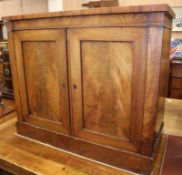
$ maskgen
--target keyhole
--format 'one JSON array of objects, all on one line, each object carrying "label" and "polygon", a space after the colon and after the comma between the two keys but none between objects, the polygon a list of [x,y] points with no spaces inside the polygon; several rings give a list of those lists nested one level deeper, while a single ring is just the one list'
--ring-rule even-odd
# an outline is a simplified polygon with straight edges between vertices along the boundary
[{"label": "keyhole", "polygon": [[73,86],[73,90],[74,88],[76,91],[77,87],[75,83]]}]

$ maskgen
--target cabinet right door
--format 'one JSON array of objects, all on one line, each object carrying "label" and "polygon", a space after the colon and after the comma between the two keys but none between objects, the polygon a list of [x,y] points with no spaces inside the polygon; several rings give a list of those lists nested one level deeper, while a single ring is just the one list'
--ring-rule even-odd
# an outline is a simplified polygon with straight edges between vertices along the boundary
[{"label": "cabinet right door", "polygon": [[115,27],[110,27],[108,28],[86,28],[68,29],[68,51],[69,55],[71,88],[72,108],[72,118],[73,134],[74,136],[94,143],[116,148],[129,150],[137,153],[139,150],[141,139],[142,129],[145,82],[146,61],[147,55],[147,29],[143,28]]}]

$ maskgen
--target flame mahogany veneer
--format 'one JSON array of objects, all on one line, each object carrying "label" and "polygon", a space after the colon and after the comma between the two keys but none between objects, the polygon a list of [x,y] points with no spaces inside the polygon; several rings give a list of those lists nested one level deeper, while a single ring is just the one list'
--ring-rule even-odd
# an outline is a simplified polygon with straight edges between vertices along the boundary
[{"label": "flame mahogany veneer", "polygon": [[9,31],[9,43],[14,86],[18,117],[17,128],[19,134],[44,142],[71,152],[121,168],[144,174],[150,174],[152,170],[153,162],[158,143],[160,139],[163,123],[164,101],[167,91],[169,64],[169,51],[172,19],[175,15],[168,5],[152,5],[148,6],[141,6],[102,8],[89,10],[60,12],[7,17],[3,18]]}]

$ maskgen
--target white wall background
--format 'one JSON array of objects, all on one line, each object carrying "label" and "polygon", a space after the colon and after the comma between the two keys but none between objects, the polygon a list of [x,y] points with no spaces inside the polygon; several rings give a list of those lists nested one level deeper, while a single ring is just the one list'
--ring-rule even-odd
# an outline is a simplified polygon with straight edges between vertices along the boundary
[{"label": "white wall background", "polygon": [[48,1],[46,0],[2,0],[4,1],[0,1],[0,19],[3,16],[17,15],[30,13],[34,13],[47,12],[48,10]]},{"label": "white wall background", "polygon": [[51,12],[59,11],[63,11],[63,0],[48,0],[48,11]]},{"label": "white wall background", "polygon": [[[4,1],[0,1],[0,20],[2,16],[7,16],[18,15],[32,13],[36,13],[47,12],[48,10],[48,0],[2,0]],[[7,39],[7,34],[5,26],[3,29],[3,33],[4,39]]]},{"label": "white wall background", "polygon": [[[169,5],[174,7],[175,6],[182,6],[182,0],[119,0],[120,4],[120,6],[138,5],[157,4],[169,4]],[[74,10],[83,9],[82,4],[92,0],[63,0],[63,4],[64,10]]]}]

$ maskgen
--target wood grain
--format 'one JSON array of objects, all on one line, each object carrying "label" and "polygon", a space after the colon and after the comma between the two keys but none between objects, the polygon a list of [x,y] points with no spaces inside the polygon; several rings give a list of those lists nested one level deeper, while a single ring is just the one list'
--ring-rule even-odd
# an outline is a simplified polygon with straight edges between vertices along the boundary
[{"label": "wood grain", "polygon": [[166,104],[165,109],[165,113],[164,122],[165,120],[164,133],[166,134],[173,135],[182,136],[182,100],[168,98],[166,101],[165,106]]},{"label": "wood grain", "polygon": [[13,65],[13,72],[18,81],[14,78],[16,97],[18,108],[18,120],[17,125],[18,133],[40,141],[95,160],[120,168],[124,168],[138,173],[149,174],[152,169],[153,156],[158,148],[157,146],[160,141],[159,127],[163,121],[164,105],[164,99],[166,95],[167,88],[166,84],[168,68],[169,48],[170,37],[173,13],[169,7],[165,5],[149,6],[106,8],[94,10],[65,12],[37,15],[33,15],[5,18],[10,27],[11,58]]},{"label": "wood grain", "polygon": [[155,131],[157,134],[155,135],[159,137],[160,133],[161,128],[162,130],[163,123],[165,126],[164,119],[165,99],[166,99],[168,92],[168,83],[169,77],[170,61],[169,57],[171,37],[171,31],[165,28],[163,34],[163,40],[162,53],[160,61],[160,68],[159,85],[159,91],[158,104],[158,108],[157,112],[155,125],[156,125]]},{"label": "wood grain", "polygon": [[115,168],[111,166],[94,161],[90,159],[86,159],[71,153],[66,152],[62,150],[51,147],[50,146],[21,137],[15,134],[16,133],[16,129],[15,125],[16,121],[16,113],[13,113],[13,119],[7,121],[0,126],[0,134],[0,140],[1,138],[0,147],[3,149],[0,149],[0,167],[14,174],[19,175],[25,174],[26,175],[36,175],[40,174],[49,175],[59,175],[57,174],[66,175],[134,175],[134,173],[125,171],[125,170]]},{"label": "wood grain", "polygon": [[42,18],[55,17],[70,16],[89,15],[103,14],[107,14],[130,13],[135,13],[154,12],[160,12],[162,11],[168,13],[170,16],[175,17],[175,15],[171,8],[166,4],[161,4],[159,5],[151,5],[137,6],[133,6],[115,7],[109,7],[93,9],[85,10],[66,11],[62,12],[43,13],[26,15],[22,15],[12,16],[2,17],[3,20],[14,20],[27,19]]},{"label": "wood grain", "polygon": [[[74,135],[101,144],[108,145],[120,148],[123,148],[137,152],[140,142],[140,138],[142,130],[142,123],[143,109],[142,107],[144,98],[143,94],[145,77],[145,67],[146,45],[146,37],[147,33],[145,29],[132,28],[92,28],[82,29],[70,29],[68,34],[69,44],[69,60],[71,68],[71,85],[73,109],[73,115]],[[121,133],[119,138],[116,132],[117,126],[122,134]],[[139,82],[134,85],[134,81]],[[100,118],[102,121],[98,122]]]},{"label": "wood grain", "polygon": [[10,114],[13,113],[16,109],[14,100],[10,100],[3,98],[2,101],[2,105],[3,103],[4,107],[1,107],[0,110],[0,115],[1,113],[0,120],[0,124],[1,124],[12,118],[14,117],[12,116],[16,117],[15,116]]},{"label": "wood grain", "polygon": [[171,90],[170,95],[172,98],[181,99],[182,99],[182,89],[175,89],[175,88]]},{"label": "wood grain", "polygon": [[65,35],[64,30],[46,30],[42,32],[38,31],[30,31],[28,32],[24,31],[16,33],[15,39],[16,45],[16,58],[18,70],[18,76],[20,80],[21,87],[20,87],[22,103],[23,104],[22,111],[26,120],[29,120],[29,122],[37,125],[43,127],[47,127],[56,131],[61,131],[65,133],[69,133],[70,123],[69,110],[67,72],[67,68],[65,42]]},{"label": "wood grain", "polygon": [[[17,117],[19,121],[23,121],[23,116],[22,109],[17,106],[21,106],[20,94],[19,89],[20,91],[19,87],[19,83],[18,74],[16,73],[12,73],[13,87],[14,94],[15,98],[15,104],[17,108],[16,107],[17,114],[18,112]],[[17,72],[17,68],[15,56],[15,46],[14,39],[15,39],[13,34],[9,32],[8,31],[8,36],[9,40],[8,43],[10,50],[9,48],[10,60],[11,71],[13,72]],[[14,83],[15,82],[17,83]]]},{"label": "wood grain", "polygon": [[[156,116],[158,108],[155,106],[158,105],[159,91],[159,83],[161,59],[162,45],[163,28],[156,28],[151,27],[149,30],[148,37],[149,35],[148,42],[148,47],[147,66],[146,74],[145,95],[144,113],[143,126],[142,140],[143,140],[140,153],[147,155],[151,155],[153,151],[154,147],[155,137],[154,127],[156,119]],[[152,58],[156,57],[155,58],[155,59]],[[158,41],[157,43],[155,42]]]},{"label": "wood grain", "polygon": [[84,16],[79,16],[69,17],[65,16],[60,18],[60,17],[36,19],[32,19],[12,21],[13,25],[13,26],[8,23],[11,23],[6,21],[6,25],[9,31],[10,30],[22,30],[29,29],[56,28],[87,27],[104,27],[115,26],[122,27],[120,26],[127,27],[141,27],[139,26],[147,27],[152,26],[157,27],[161,27],[163,26],[167,28],[171,28],[171,19],[163,12],[150,12],[152,13],[148,13],[122,14],[115,14],[101,15],[103,14]]},{"label": "wood grain", "polygon": [[60,107],[61,103],[60,104],[59,83],[58,72],[59,66],[57,56],[55,48],[56,42],[41,42],[43,41],[35,42],[31,42],[25,41],[22,45],[22,49],[24,58],[25,72],[27,89],[29,104],[29,111],[31,115],[42,118],[62,123],[62,119]]},{"label": "wood grain", "polygon": [[[16,110],[15,104],[14,100],[9,100],[2,98],[4,99],[1,99],[0,114],[0,118],[1,118],[3,118],[3,116],[5,116],[10,113]],[[0,120],[0,124],[1,123],[1,119]]]},{"label": "wood grain", "polygon": [[172,81],[172,87],[177,88],[182,88],[182,79],[175,79],[175,77]]},{"label": "wood grain", "polygon": [[173,58],[173,60],[171,60],[170,66],[170,70],[169,83],[168,96],[171,98],[182,99],[182,62],[181,60],[177,58]]},{"label": "wood grain", "polygon": [[[83,116],[84,118],[83,129],[86,129],[103,134],[119,137],[121,139],[129,139],[130,114],[131,102],[131,92],[132,70],[133,63],[132,50],[132,42],[114,42],[90,41],[82,41],[81,49],[82,49],[82,71],[83,111],[84,111]],[[120,59],[121,55],[118,53],[122,52],[122,59]],[[124,52],[125,49],[129,52]]]},{"label": "wood grain", "polygon": [[[81,175],[134,175],[133,173],[129,172],[109,166],[90,160],[79,157],[69,153],[62,150],[57,149],[33,140],[31,140],[16,135],[16,129],[15,125],[17,116],[15,112],[5,117],[10,120],[4,120],[3,124],[0,125],[0,140],[1,138],[0,147],[0,167],[8,171],[17,175],[35,175],[40,174],[51,175],[55,175],[59,174],[64,175],[74,175],[81,172]],[[168,134],[182,135],[181,114],[182,101],[173,99],[167,99],[166,104],[165,117],[165,132]],[[162,141],[160,145],[159,153],[155,162],[153,171],[154,175],[158,175],[161,168],[161,160],[163,156],[164,148],[166,140],[166,135]],[[55,167],[54,172],[52,168],[52,167]]]}]

